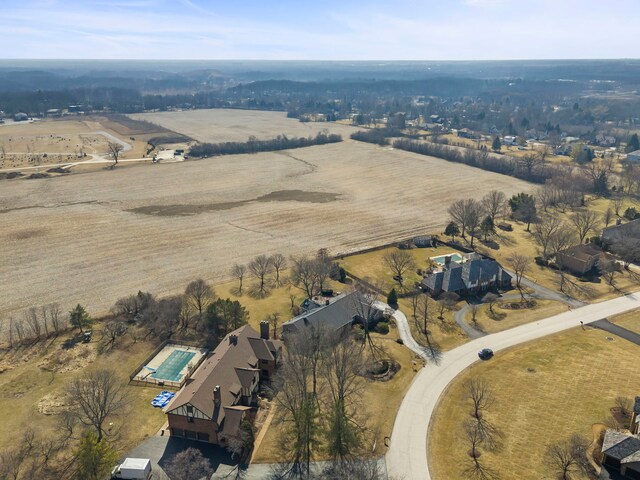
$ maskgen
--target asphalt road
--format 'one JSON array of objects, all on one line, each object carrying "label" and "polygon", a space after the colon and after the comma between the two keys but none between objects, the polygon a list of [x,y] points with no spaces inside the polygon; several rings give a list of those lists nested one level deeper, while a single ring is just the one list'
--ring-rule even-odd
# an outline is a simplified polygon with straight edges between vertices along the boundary
[{"label": "asphalt road", "polygon": [[438,365],[428,364],[415,378],[398,411],[391,438],[391,444],[386,456],[387,469],[390,476],[415,480],[431,480],[427,459],[427,440],[428,426],[440,397],[450,382],[461,372],[478,360],[477,351],[488,346],[496,352],[526,342],[578,326],[581,321],[588,324],[613,315],[640,308],[640,291],[614,299],[585,306],[542,320],[473,340],[444,354]]}]

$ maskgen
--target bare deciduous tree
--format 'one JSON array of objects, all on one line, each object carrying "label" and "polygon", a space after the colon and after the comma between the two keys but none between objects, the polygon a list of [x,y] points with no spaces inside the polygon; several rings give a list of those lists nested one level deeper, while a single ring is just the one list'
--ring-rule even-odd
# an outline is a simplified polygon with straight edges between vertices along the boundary
[{"label": "bare deciduous tree", "polygon": [[251,260],[248,266],[249,271],[259,280],[259,284],[257,288],[257,296],[264,297],[268,295],[268,287],[266,277],[273,271],[273,265],[270,257],[263,255],[259,255]]},{"label": "bare deciduous tree", "polygon": [[278,338],[277,333],[280,318],[280,314],[279,312],[275,312],[267,316],[266,321],[268,322],[272,329],[273,333],[273,338],[276,339]]},{"label": "bare deciduous tree", "polygon": [[441,347],[433,340],[430,329],[431,317],[431,309],[430,305],[432,301],[429,295],[421,293],[412,296],[412,303],[415,303],[413,318],[414,318],[414,324],[418,333],[418,338],[424,346],[424,350],[429,359],[436,364],[440,362],[442,355]]},{"label": "bare deciduous tree", "polygon": [[476,419],[481,419],[484,410],[494,403],[494,397],[492,391],[487,381],[481,377],[476,377],[464,382],[463,386],[466,392],[466,396],[472,403],[473,407],[472,416]]},{"label": "bare deciduous tree", "polygon": [[238,295],[242,295],[243,282],[245,274],[247,269],[245,265],[237,264],[236,262],[232,268],[231,273],[239,282],[238,291]]},{"label": "bare deciduous tree", "polygon": [[197,329],[202,321],[204,312],[215,296],[215,294],[211,286],[204,279],[197,279],[188,284],[185,290],[185,297],[188,303],[194,308],[197,313],[197,321],[193,328]]},{"label": "bare deciduous tree", "polygon": [[611,208],[607,208],[607,209],[603,214],[602,219],[605,225],[605,228],[609,226],[613,219],[614,214]]},{"label": "bare deciduous tree", "polygon": [[622,215],[620,214],[624,201],[624,197],[621,195],[614,195],[611,200],[611,204],[613,208],[613,210],[616,216],[620,217]]},{"label": "bare deciduous tree", "polygon": [[615,276],[619,271],[619,267],[615,260],[610,258],[604,257],[598,260],[597,265],[598,270],[601,275],[605,278],[607,282],[610,286],[615,288]]},{"label": "bare deciduous tree", "polygon": [[487,303],[489,306],[489,310],[493,315],[494,311],[493,308],[495,304],[499,299],[500,297],[496,294],[492,292],[489,292],[484,295],[482,299],[483,303]]},{"label": "bare deciduous tree", "polygon": [[483,463],[480,461],[481,453],[479,448],[483,440],[481,432],[479,431],[477,422],[473,421],[468,421],[463,424],[463,433],[469,447],[468,456],[469,454],[469,463],[464,467],[463,472],[466,478],[474,480],[491,480],[497,477],[495,473]]},{"label": "bare deciduous tree", "polygon": [[496,217],[501,214],[504,210],[507,204],[507,200],[505,195],[502,191],[492,190],[485,195],[481,200],[482,206],[487,215],[491,217],[492,220],[495,224]]},{"label": "bare deciduous tree", "polygon": [[72,380],[66,387],[67,403],[73,408],[69,409],[81,423],[94,428],[99,442],[107,432],[104,427],[106,420],[122,414],[127,403],[127,394],[125,385],[116,375],[114,371],[104,369],[88,372]]},{"label": "bare deciduous tree", "polygon": [[570,439],[548,446],[545,455],[546,462],[562,480],[571,480],[573,474],[579,471],[586,473],[590,471],[591,467],[587,459],[586,453],[589,442],[576,433]]},{"label": "bare deciduous tree", "polygon": [[590,232],[597,230],[599,223],[600,223],[598,214],[593,211],[585,209],[577,212],[570,217],[571,221],[575,228],[580,243],[584,243],[585,239]]},{"label": "bare deciduous tree", "polygon": [[453,310],[460,298],[455,292],[443,292],[438,299],[439,313],[438,317],[440,320],[444,320],[444,312],[447,310]]},{"label": "bare deciduous tree", "polygon": [[336,342],[334,338],[330,347],[322,350],[322,358],[323,368],[322,373],[327,394],[327,417],[325,435],[327,451],[334,461],[344,461],[354,458],[358,452],[361,443],[360,439],[364,429],[364,418],[360,415],[363,384],[363,378],[359,373],[363,364],[362,351],[354,347],[350,338]]},{"label": "bare deciduous tree", "polygon": [[547,260],[548,257],[548,250],[550,239],[554,234],[557,231],[562,227],[562,222],[558,216],[554,215],[545,215],[540,218],[539,222],[535,224],[533,231],[533,237],[535,241],[540,247],[542,250],[542,257]]},{"label": "bare deciduous tree", "polygon": [[276,253],[271,258],[271,262],[275,271],[276,276],[275,283],[276,287],[279,287],[281,284],[280,274],[287,266],[287,261],[285,256],[279,253]]},{"label": "bare deciduous tree", "polygon": [[111,319],[107,321],[103,324],[103,335],[107,338],[107,342],[106,346],[111,347],[115,346],[117,339],[125,334],[127,330],[127,326],[125,322],[120,318],[116,317]]},{"label": "bare deciduous tree", "polygon": [[475,303],[471,303],[470,306],[471,318],[472,322],[477,329],[478,326],[478,318],[477,318],[480,308],[479,304]]},{"label": "bare deciduous tree", "polygon": [[521,283],[524,275],[528,270],[531,263],[531,259],[527,255],[516,253],[507,259],[507,260],[515,275],[516,287],[520,292],[522,301],[524,301],[524,294]]},{"label": "bare deciduous tree", "polygon": [[177,453],[171,457],[163,468],[172,480],[188,480],[208,478],[212,475],[213,470],[208,459],[204,457],[200,451],[195,448],[191,447]]},{"label": "bare deciduous tree", "polygon": [[312,298],[314,295],[318,286],[318,281],[316,269],[316,260],[303,257],[298,258],[292,258],[292,264],[290,276],[290,281],[293,286],[303,291],[307,298]]},{"label": "bare deciduous tree", "polygon": [[109,155],[110,154],[114,160],[114,166],[118,164],[118,160],[121,152],[124,150],[124,146],[121,143],[115,142],[110,141],[107,143]]},{"label": "bare deciduous tree", "polygon": [[286,471],[280,472],[279,478],[286,478],[304,474],[309,475],[313,451],[320,439],[320,432],[317,424],[318,412],[318,404],[316,396],[309,390],[309,386],[312,381],[312,357],[307,350],[304,338],[296,335],[288,340],[288,344],[283,356],[282,363],[273,381],[274,387],[278,394],[275,398],[278,406],[276,413],[276,420],[284,427],[280,444],[282,449],[283,458],[281,463],[285,464]]},{"label": "bare deciduous tree", "polygon": [[392,270],[395,279],[398,283],[401,289],[403,289],[404,276],[407,271],[410,271],[416,268],[416,264],[412,255],[407,250],[393,249],[383,256],[383,259],[386,265]]}]

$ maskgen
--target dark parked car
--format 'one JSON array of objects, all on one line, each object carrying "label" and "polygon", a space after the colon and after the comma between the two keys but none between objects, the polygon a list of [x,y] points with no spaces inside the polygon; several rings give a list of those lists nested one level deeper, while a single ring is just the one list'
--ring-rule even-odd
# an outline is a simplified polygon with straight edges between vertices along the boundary
[{"label": "dark parked car", "polygon": [[478,354],[479,358],[483,360],[487,360],[491,358],[493,356],[493,352],[491,349],[487,348],[485,348],[478,352]]}]

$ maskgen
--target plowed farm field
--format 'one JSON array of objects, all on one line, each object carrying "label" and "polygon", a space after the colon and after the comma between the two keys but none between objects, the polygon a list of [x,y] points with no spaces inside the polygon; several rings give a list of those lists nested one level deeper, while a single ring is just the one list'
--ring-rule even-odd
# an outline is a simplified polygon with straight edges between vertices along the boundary
[{"label": "plowed farm field", "polygon": [[261,139],[270,139],[282,134],[292,137],[303,137],[314,136],[326,128],[330,133],[341,134],[346,140],[352,133],[363,129],[331,122],[301,122],[296,119],[287,117],[285,112],[227,109],[199,109],[183,111],[134,114],[128,115],[133,119],[146,121],[183,134],[199,141],[215,143],[230,141],[246,141],[251,135]]},{"label": "plowed farm field", "polygon": [[233,262],[246,262],[256,255],[281,252],[287,255],[312,253],[323,247],[337,253],[384,243],[419,233],[440,232],[447,219],[447,206],[457,198],[480,197],[489,190],[500,189],[508,195],[532,189],[530,184],[507,177],[433,158],[351,141],[282,152],[220,157],[177,164],[140,165],[47,179],[29,180],[4,180],[0,186],[0,320],[20,314],[22,309],[59,301],[65,310],[80,302],[93,314],[106,312],[118,297],[144,290],[164,294],[181,291],[190,280],[202,277],[215,283],[225,279]]}]

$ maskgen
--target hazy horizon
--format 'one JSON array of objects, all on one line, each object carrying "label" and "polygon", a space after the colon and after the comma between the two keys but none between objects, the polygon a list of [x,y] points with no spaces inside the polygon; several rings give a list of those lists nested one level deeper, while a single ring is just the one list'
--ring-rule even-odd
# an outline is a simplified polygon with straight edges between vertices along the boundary
[{"label": "hazy horizon", "polygon": [[0,59],[177,60],[381,61],[469,61],[597,59],[637,59],[635,32],[640,13],[640,3],[632,0],[612,0],[608,2],[568,0],[533,0],[525,3],[519,0],[453,0],[448,2],[407,0],[385,1],[381,0],[341,2],[336,0],[310,4],[288,0],[269,2],[249,0],[241,4],[199,0],[6,0],[0,8],[0,35],[11,48],[0,52]]}]

